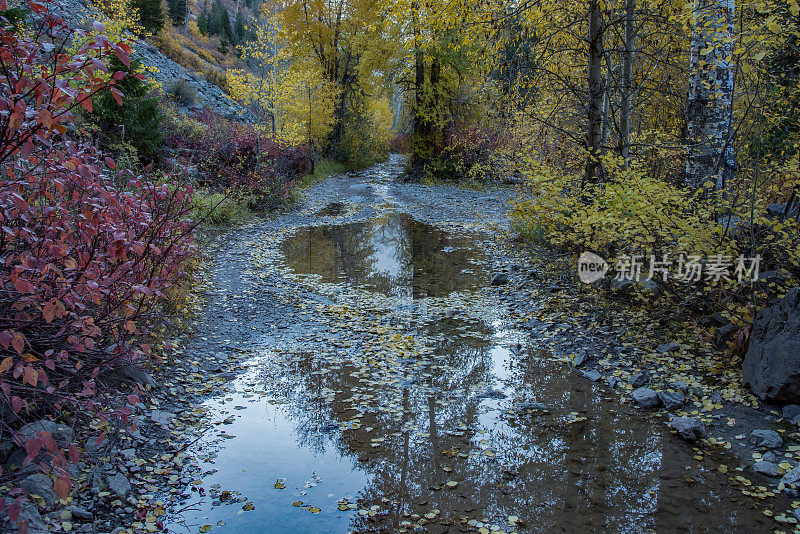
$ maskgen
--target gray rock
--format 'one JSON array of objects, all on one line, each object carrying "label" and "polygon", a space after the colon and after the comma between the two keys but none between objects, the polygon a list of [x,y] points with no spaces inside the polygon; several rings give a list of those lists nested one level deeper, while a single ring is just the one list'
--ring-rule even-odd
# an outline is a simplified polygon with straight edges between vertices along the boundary
[{"label": "gray rock", "polygon": [[707,431],[704,423],[699,418],[685,417],[675,417],[670,421],[669,426],[677,432],[684,440],[693,442],[706,437],[707,435]]},{"label": "gray rock", "polygon": [[723,326],[730,323],[730,320],[725,317],[722,313],[717,312],[709,316],[700,319],[699,324],[707,327],[712,326],[716,327]]},{"label": "gray rock", "polygon": [[110,374],[114,377],[122,381],[139,383],[144,386],[156,387],[156,383],[150,374],[134,364],[128,363],[115,368]]},{"label": "gray rock", "polygon": [[610,387],[612,388],[616,388],[616,387],[620,381],[617,377],[611,376],[607,378],[607,382]]},{"label": "gray rock", "polygon": [[750,442],[759,447],[764,447],[772,449],[780,448],[783,444],[783,440],[778,433],[772,430],[766,430],[762,429],[752,431],[750,435]]},{"label": "gray rock", "polygon": [[675,342],[671,342],[663,344],[657,346],[657,352],[664,354],[665,353],[669,353],[677,351],[680,349],[680,345]]},{"label": "gray rock", "polygon": [[15,522],[9,520],[9,526],[15,531],[19,529],[22,524],[26,525],[29,534],[49,534],[49,530],[45,524],[35,504],[30,501],[26,501],[21,504],[19,520]]},{"label": "gray rock", "polygon": [[644,386],[649,383],[650,379],[650,375],[647,370],[643,370],[631,376],[629,380],[630,385],[635,388],[639,388]]},{"label": "gray rock", "polygon": [[793,485],[797,486],[800,481],[800,464],[798,464],[789,471],[782,477],[780,482],[786,486]]},{"label": "gray rock", "polygon": [[762,460],[755,463],[752,469],[757,473],[772,477],[778,477],[778,469],[776,464],[766,461]]},{"label": "gray rock", "polygon": [[638,281],[627,279],[620,279],[612,278],[609,283],[609,289],[615,294],[624,297],[630,297],[638,291],[652,296],[657,296],[661,294],[661,289],[657,282],[648,278],[643,278]]},{"label": "gray rock", "polygon": [[602,376],[599,371],[595,370],[593,370],[589,371],[583,372],[584,377],[590,380],[595,381],[599,381],[602,377]]},{"label": "gray rock", "polygon": [[89,521],[93,520],[94,516],[91,512],[83,508],[74,505],[71,509],[71,513],[73,518],[84,521]]},{"label": "gray rock", "polygon": [[657,408],[661,403],[659,396],[654,390],[644,387],[640,387],[632,392],[632,397],[641,408]]},{"label": "gray rock", "polygon": [[786,296],[767,305],[757,313],[751,332],[749,348],[742,364],[743,380],[760,399],[775,402],[794,402],[800,400],[800,286],[789,291]]},{"label": "gray rock", "polygon": [[736,326],[731,323],[718,327],[715,331],[715,346],[718,348],[725,348],[729,339],[736,330]]},{"label": "gray rock", "polygon": [[773,463],[778,463],[778,459],[775,453],[771,451],[769,451],[762,455],[762,460],[765,461]]},{"label": "gray rock", "polygon": [[113,492],[121,497],[126,497],[130,492],[132,487],[127,477],[120,473],[115,474],[115,475],[108,477],[107,481],[109,489]]},{"label": "gray rock", "polygon": [[153,410],[151,413],[150,418],[153,422],[162,426],[168,426],[171,422],[175,415],[174,413],[168,411],[160,410]]},{"label": "gray rock", "polygon": [[31,438],[36,436],[40,432],[49,432],[59,447],[68,447],[72,442],[74,435],[72,428],[66,425],[43,419],[24,425],[17,433],[17,442],[23,445]]},{"label": "gray rock", "polygon": [[688,390],[688,387],[685,381],[681,380],[677,380],[669,383],[670,388],[680,391],[685,394]]},{"label": "gray rock", "polygon": [[799,415],[800,415],[800,405],[794,404],[790,404],[783,407],[782,412],[782,416],[787,419],[793,419]]},{"label": "gray rock", "polygon": [[509,278],[508,274],[502,272],[494,275],[491,281],[491,285],[494,286],[504,285],[508,282]]},{"label": "gray rock", "polygon": [[673,410],[682,406],[685,404],[686,400],[685,396],[681,392],[677,391],[664,390],[658,392],[658,396],[661,401],[668,410]]},{"label": "gray rock", "polygon": [[526,402],[519,405],[516,410],[520,412],[539,411],[544,411],[549,410],[545,404],[537,402]]},{"label": "gray rock", "polygon": [[47,475],[39,473],[28,476],[20,482],[20,486],[30,494],[40,496],[48,507],[52,506],[58,501],[58,497],[54,490],[53,481]]},{"label": "gray rock", "polygon": [[578,352],[572,360],[572,364],[574,367],[578,367],[586,363],[589,359],[589,352],[584,348]]}]

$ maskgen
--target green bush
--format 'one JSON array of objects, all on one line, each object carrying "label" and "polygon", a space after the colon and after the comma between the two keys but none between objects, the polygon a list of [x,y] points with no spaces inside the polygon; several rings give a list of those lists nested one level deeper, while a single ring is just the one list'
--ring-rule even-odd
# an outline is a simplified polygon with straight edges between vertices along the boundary
[{"label": "green bush", "polygon": [[197,190],[192,197],[192,219],[201,220],[207,224],[214,225],[232,225],[240,223],[252,218],[253,214],[248,207],[249,199],[240,195],[228,195],[221,193],[212,193],[206,190]]},{"label": "green bush", "polygon": [[117,102],[110,91],[103,92],[94,99],[91,119],[100,130],[107,146],[125,143],[135,148],[139,158],[146,162],[151,160],[155,157],[159,145],[163,138],[161,127],[163,116],[158,99],[149,95],[149,89],[146,82],[132,74],[139,70],[142,61],[133,58],[128,69],[116,58],[111,61],[110,71],[127,71],[128,75],[118,82],[117,86],[123,93],[122,105]]},{"label": "green bush", "polygon": [[178,103],[188,107],[196,103],[197,97],[197,92],[194,86],[185,80],[179,79],[172,83],[167,90],[167,93]]}]

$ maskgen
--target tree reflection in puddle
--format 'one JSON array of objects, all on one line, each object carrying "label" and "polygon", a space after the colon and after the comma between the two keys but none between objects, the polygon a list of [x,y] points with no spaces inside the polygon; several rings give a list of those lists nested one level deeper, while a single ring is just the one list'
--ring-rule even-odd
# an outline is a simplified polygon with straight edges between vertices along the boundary
[{"label": "tree reflection in puddle", "polygon": [[[211,412],[220,421],[235,415],[222,429],[233,438],[221,438],[218,429],[194,449],[214,467],[203,480],[205,488],[237,490],[254,504],[252,511],[241,511],[241,503],[213,505],[213,496],[182,515],[188,525],[212,524],[214,532],[474,532],[581,532],[761,531],[767,528],[763,514],[730,486],[714,464],[695,461],[690,447],[672,437],[662,424],[608,397],[601,386],[587,381],[518,332],[507,330],[494,314],[477,319],[461,310],[432,319],[430,314],[401,321],[415,328],[387,327],[379,315],[366,315],[358,325],[332,313],[327,318],[331,331],[344,331],[343,337],[373,336],[356,351],[331,344],[324,333],[312,333],[296,342],[301,349],[275,352],[251,362],[251,371],[234,383],[235,393],[207,402]],[[399,300],[437,297],[451,307],[465,299],[447,301],[447,294],[485,284],[485,258],[470,242],[475,236],[454,236],[396,213],[382,219],[352,225],[302,228],[282,245],[287,265],[296,273],[313,273],[328,283],[358,284]],[[379,344],[412,333],[425,350],[389,350]],[[495,298],[474,293],[466,297],[474,302]]]},{"label": "tree reflection in puddle", "polygon": [[296,272],[319,275],[324,282],[350,283],[392,296],[416,298],[442,296],[455,291],[472,289],[486,282],[484,267],[487,258],[473,246],[477,237],[473,234],[453,235],[430,225],[415,220],[406,214],[391,211],[383,216],[366,221],[341,225],[322,225],[299,228],[282,246],[288,266]]}]

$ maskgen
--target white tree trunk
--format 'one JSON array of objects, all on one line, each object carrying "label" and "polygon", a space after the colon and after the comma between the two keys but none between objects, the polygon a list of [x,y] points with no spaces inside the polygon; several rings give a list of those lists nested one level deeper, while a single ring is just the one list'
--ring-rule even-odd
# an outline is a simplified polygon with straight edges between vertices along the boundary
[{"label": "white tree trunk", "polygon": [[731,134],[729,130],[732,105],[734,73],[732,58],[734,45],[734,22],[735,0],[694,0],[694,28],[691,46],[690,73],[690,89],[687,108],[688,154],[686,165],[686,184],[695,190],[709,179],[714,181],[718,189],[723,189],[733,176],[735,168],[735,159]]}]

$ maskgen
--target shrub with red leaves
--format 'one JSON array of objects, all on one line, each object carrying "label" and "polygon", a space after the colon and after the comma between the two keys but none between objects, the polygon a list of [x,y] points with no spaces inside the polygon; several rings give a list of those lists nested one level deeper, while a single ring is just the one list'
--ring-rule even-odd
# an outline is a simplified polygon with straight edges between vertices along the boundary
[{"label": "shrub with red leaves", "polygon": [[[47,5],[28,0],[35,24],[20,33],[0,18],[0,195],[0,397],[2,401],[0,440],[15,439],[28,453],[24,463],[37,462],[41,470],[55,474],[55,491],[62,499],[71,491],[66,460],[78,461],[75,446],[60,448],[46,430],[27,437],[25,444],[17,432],[24,423],[44,417],[57,417],[59,412],[98,409],[94,396],[107,385],[108,372],[116,366],[150,354],[146,336],[166,290],[181,274],[181,262],[194,251],[188,220],[189,190],[160,185],[115,170],[115,163],[88,144],[75,128],[68,129],[77,105],[91,110],[92,96],[108,90],[121,102],[125,97],[114,85],[125,73],[108,72],[106,65],[112,56],[127,64],[130,49],[125,42],[112,43],[102,35],[102,25],[94,24],[99,35],[88,40],[48,12]],[[76,54],[65,54],[64,43],[69,33],[86,42]],[[10,519],[15,520],[20,506],[19,497],[12,503],[0,498],[0,510],[7,505]],[[7,484],[14,474],[0,471]],[[129,412],[123,408],[115,412],[125,419]],[[8,7],[0,0],[0,11]]]},{"label": "shrub with red leaves", "polygon": [[205,127],[202,136],[194,137],[168,134],[166,141],[168,146],[180,149],[184,156],[183,166],[193,165],[193,158],[197,162],[198,184],[216,189],[244,188],[256,198],[260,208],[267,209],[273,208],[285,199],[291,190],[294,181],[311,172],[312,166],[311,153],[307,145],[294,146],[257,132],[252,125],[235,122],[216,114],[204,111],[197,118]]}]

